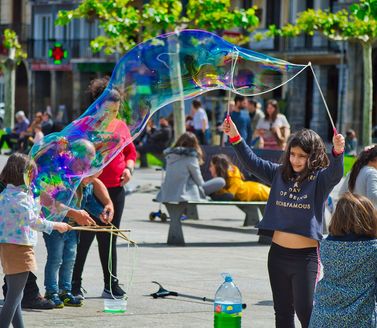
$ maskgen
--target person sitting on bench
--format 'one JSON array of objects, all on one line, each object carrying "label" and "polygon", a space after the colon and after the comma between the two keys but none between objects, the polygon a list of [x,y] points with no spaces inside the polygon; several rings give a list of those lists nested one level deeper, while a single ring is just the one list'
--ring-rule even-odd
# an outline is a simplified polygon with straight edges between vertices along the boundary
[{"label": "person sitting on bench", "polygon": [[184,132],[179,138],[173,147],[165,150],[164,153],[166,157],[166,170],[165,179],[157,196],[156,200],[160,202],[183,202],[193,200],[198,200],[205,199],[207,195],[211,195],[225,186],[225,180],[220,177],[215,178],[208,181],[204,182],[199,165],[203,163],[203,154],[196,136],[191,132]]},{"label": "person sitting on bench", "polygon": [[4,134],[1,136],[0,141],[0,153],[5,141],[10,149],[12,150],[4,154],[9,155],[16,151],[15,147],[17,146],[20,136],[21,133],[26,131],[29,125],[29,121],[26,117],[25,113],[23,111],[19,111],[15,114],[16,122],[16,123],[14,127],[10,133]]},{"label": "person sitting on bench", "polygon": [[172,135],[172,130],[167,119],[162,117],[159,122],[161,128],[157,129],[152,129],[151,134],[145,139],[147,139],[145,143],[141,142],[135,147],[139,155],[140,161],[140,167],[148,167],[147,153],[157,154],[161,154],[169,145],[171,141]]},{"label": "person sitting on bench", "polygon": [[212,156],[209,168],[212,177],[221,177],[226,181],[226,185],[220,190],[218,192],[211,196],[213,200],[219,200],[228,201],[232,200],[241,201],[265,201],[269,198],[270,189],[268,186],[254,181],[245,181],[244,177],[237,166],[233,164],[229,157],[223,154],[222,154]]}]

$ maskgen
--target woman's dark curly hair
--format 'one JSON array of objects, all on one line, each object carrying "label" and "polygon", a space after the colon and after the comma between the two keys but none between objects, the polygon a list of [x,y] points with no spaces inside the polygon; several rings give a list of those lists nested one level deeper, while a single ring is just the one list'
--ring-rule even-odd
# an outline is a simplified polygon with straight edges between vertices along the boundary
[{"label": "woman's dark curly hair", "polygon": [[[91,97],[91,100],[94,101],[104,92],[108,85],[110,81],[110,77],[109,76],[105,76],[103,77],[94,79],[90,81],[89,85],[87,90]],[[107,96],[106,100],[116,102],[121,101],[122,96],[120,90],[116,87],[113,86],[112,88]]]},{"label": "woman's dark curly hair", "polygon": [[288,181],[296,176],[296,173],[294,171],[290,162],[290,153],[292,147],[299,147],[308,155],[308,159],[306,169],[300,173],[296,180],[300,182],[304,181],[308,176],[314,172],[327,167],[329,165],[329,161],[328,157],[326,153],[326,148],[321,138],[317,133],[312,130],[308,129],[302,129],[297,132],[291,135],[288,141],[287,149],[282,159],[282,174],[284,181],[288,182]]},{"label": "woman's dark curly hair", "polygon": [[351,170],[348,184],[349,188],[349,189],[352,193],[354,190],[355,185],[357,177],[361,169],[365,166],[371,161],[377,160],[377,145],[365,150],[360,153]]},{"label": "woman's dark curly hair", "polygon": [[226,184],[225,188],[228,188],[228,171],[231,166],[233,166],[232,162],[228,156],[223,154],[218,154],[211,157],[211,163],[214,165],[217,177],[221,177],[225,180]]}]

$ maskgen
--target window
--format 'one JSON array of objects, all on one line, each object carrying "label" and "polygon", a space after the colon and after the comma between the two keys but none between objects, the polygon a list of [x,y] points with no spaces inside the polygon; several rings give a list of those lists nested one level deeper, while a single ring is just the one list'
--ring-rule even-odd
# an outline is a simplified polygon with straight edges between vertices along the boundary
[{"label": "window", "polygon": [[66,25],[62,26],[55,26],[55,33],[56,39],[61,40],[69,40],[73,39],[73,22],[71,22]]},{"label": "window", "polygon": [[34,26],[34,38],[37,40],[48,40],[52,38],[53,37],[52,32],[52,15],[50,14],[37,14],[35,15]]},{"label": "window", "polygon": [[48,57],[49,44],[49,40],[53,39],[53,31],[52,26],[53,28],[52,22],[53,22],[51,14],[36,14],[34,18],[34,58],[44,58]]},{"label": "window", "polygon": [[99,27],[98,22],[97,20],[91,21],[85,20],[81,20],[81,24],[80,28],[81,28],[80,38],[83,39],[89,39],[91,40],[95,38],[99,35]]}]

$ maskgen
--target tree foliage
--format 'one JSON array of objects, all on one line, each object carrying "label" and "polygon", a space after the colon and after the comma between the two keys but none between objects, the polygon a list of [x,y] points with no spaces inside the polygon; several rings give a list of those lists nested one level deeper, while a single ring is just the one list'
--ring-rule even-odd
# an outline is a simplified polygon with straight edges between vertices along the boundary
[{"label": "tree foliage", "polygon": [[15,109],[15,81],[16,64],[27,58],[27,54],[23,50],[18,40],[17,34],[13,30],[9,29],[5,29],[2,37],[3,45],[8,50],[8,54],[0,55],[0,65],[2,72],[4,76],[4,91],[5,113],[4,121],[5,125],[9,127],[13,127],[14,120],[13,120]]},{"label": "tree foliage", "polygon": [[[151,0],[142,6],[138,6],[138,2],[127,0],[84,0],[76,9],[68,11],[60,11],[56,23],[60,25],[66,25],[74,19],[98,20],[104,34],[91,41],[91,47],[94,52],[102,50],[107,54],[116,53],[123,54],[140,42],[146,40],[163,33],[182,30],[188,28],[209,30],[218,33],[224,30],[238,27],[251,32],[260,23],[255,13],[255,6],[246,10],[242,9],[232,8],[230,0],[188,0],[187,5],[183,8],[181,0]],[[183,97],[182,92],[180,105],[176,104],[174,111],[174,126],[176,138],[185,131],[184,119],[185,117]],[[230,41],[241,44],[247,41],[247,37],[239,37]],[[176,67],[178,73],[180,68]]]},{"label": "tree foliage", "polygon": [[[134,1],[128,0],[84,0],[76,9],[68,11],[60,11],[56,23],[60,25],[66,25],[74,19],[98,20],[104,34],[94,39],[91,43],[92,51],[97,52],[103,49],[107,55],[116,52],[123,54],[139,42],[150,38],[162,33],[188,28],[198,28],[217,32],[237,27],[250,31],[257,27],[260,22],[255,14],[255,7],[244,9],[232,8],[230,0],[189,0],[184,9],[180,0],[151,0],[142,7],[138,7]],[[245,42],[247,38],[243,37],[236,41]]]},{"label": "tree foliage", "polygon": [[364,144],[371,144],[372,104],[372,92],[373,88],[372,71],[372,46],[376,43],[377,37],[377,0],[363,0],[350,6],[348,10],[344,9],[334,13],[327,10],[320,10],[309,9],[298,14],[296,22],[293,24],[289,23],[279,28],[275,25],[271,25],[265,35],[257,34],[255,38],[258,40],[266,36],[269,37],[277,36],[288,37],[295,37],[303,34],[307,34],[312,36],[317,32],[329,39],[337,41],[342,40],[342,41],[355,42],[361,44],[363,51],[364,83],[363,108],[363,124],[362,139]]},{"label": "tree foliage", "polygon": [[271,25],[267,34],[269,36],[275,36],[294,37],[304,33],[312,36],[317,31],[329,39],[336,40],[355,41],[365,43],[375,43],[377,36],[377,16],[375,10],[371,9],[377,5],[377,0],[365,0],[360,3],[352,5],[348,10],[344,9],[334,13],[327,10],[320,10],[309,9],[303,12],[299,13],[295,24],[288,24],[279,29],[275,25]]},{"label": "tree foliage", "polygon": [[[9,50],[14,49],[14,58],[12,58],[12,60],[16,60],[16,62],[20,62],[22,60],[27,58],[27,53],[23,51],[23,50],[18,40],[18,38],[16,32],[10,29],[5,29],[3,35],[3,44],[5,48]],[[2,58],[1,63],[5,63],[5,61],[9,59],[8,56],[1,56]]]}]

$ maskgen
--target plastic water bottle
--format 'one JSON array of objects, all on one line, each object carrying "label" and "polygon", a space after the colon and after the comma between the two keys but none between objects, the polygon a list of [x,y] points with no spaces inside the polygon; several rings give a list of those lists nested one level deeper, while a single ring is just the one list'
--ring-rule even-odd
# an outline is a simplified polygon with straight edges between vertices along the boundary
[{"label": "plastic water bottle", "polygon": [[215,295],[214,306],[214,328],[241,328],[242,304],[242,297],[240,291],[234,283],[232,278],[230,274],[223,274],[224,278],[224,282],[222,284],[218,289]]}]

